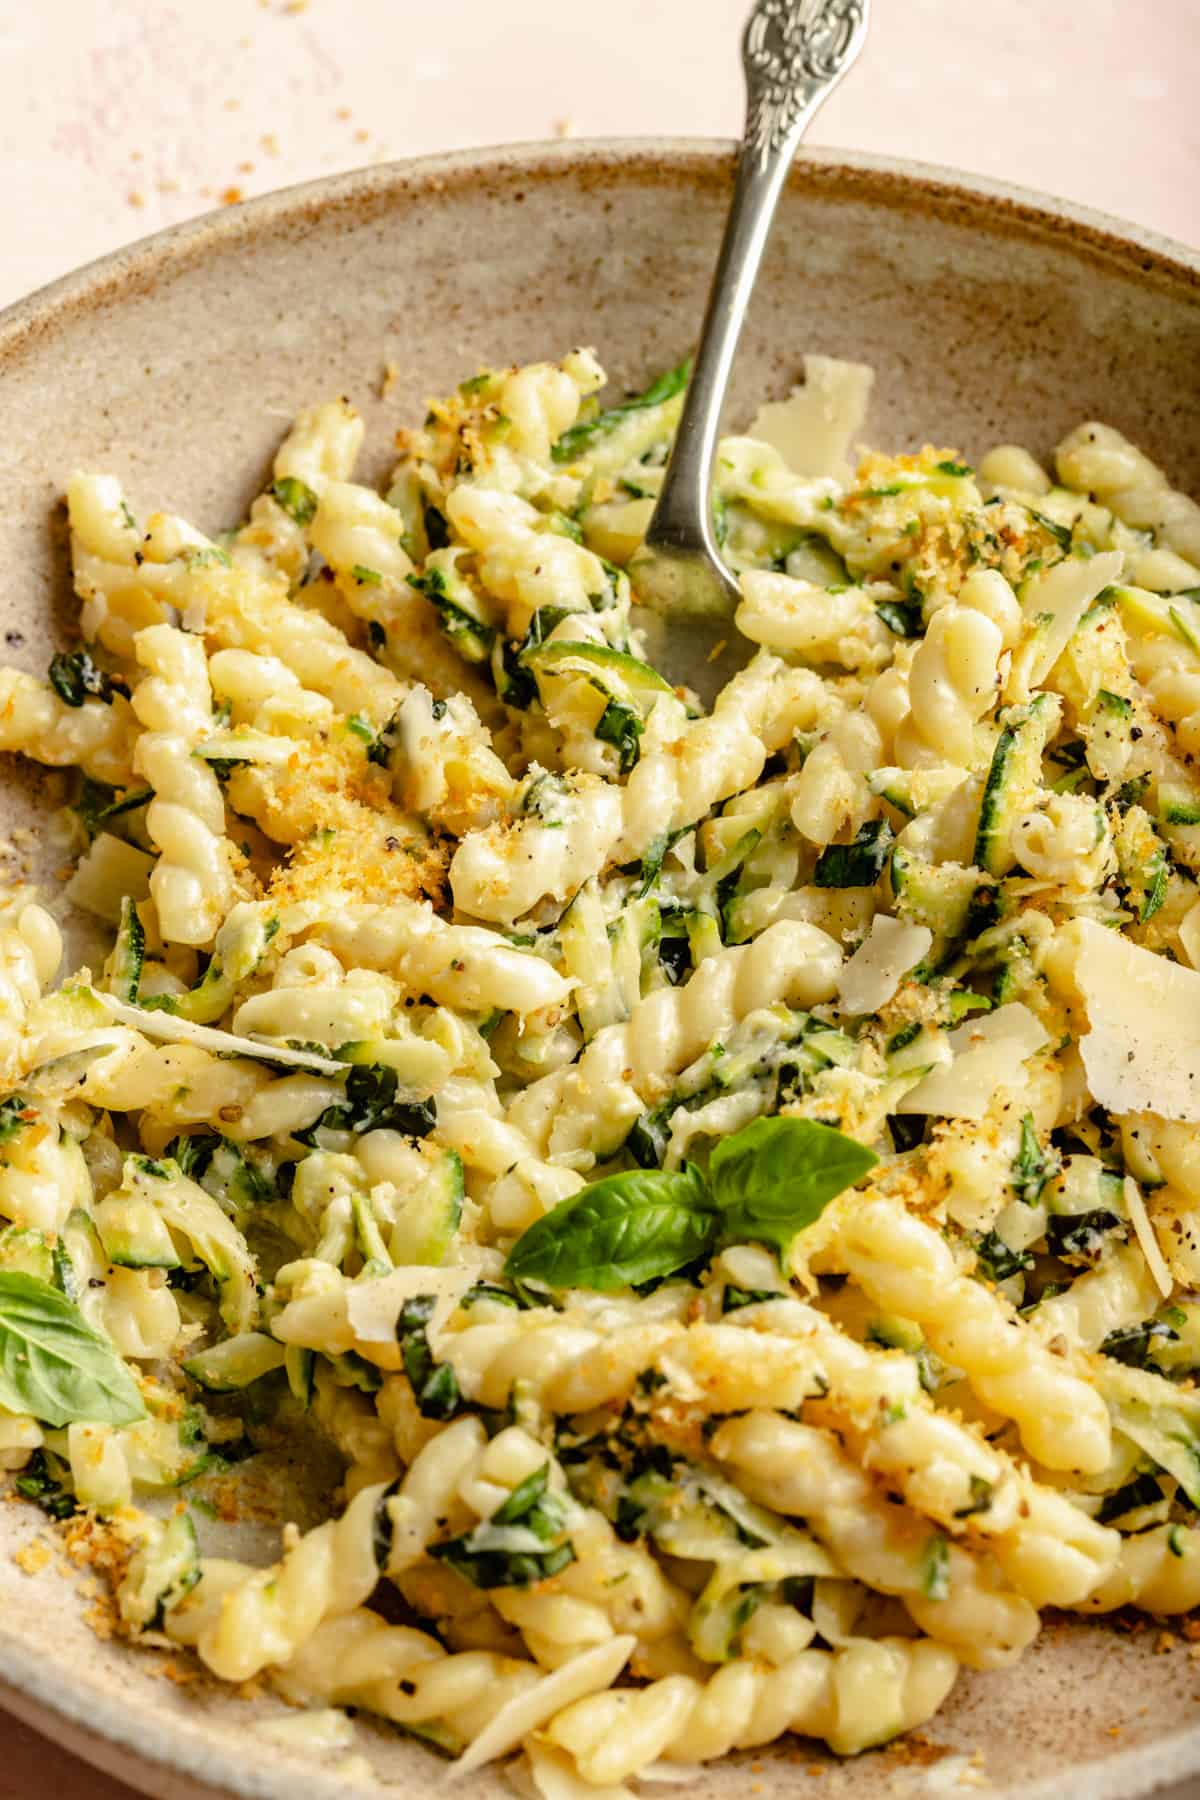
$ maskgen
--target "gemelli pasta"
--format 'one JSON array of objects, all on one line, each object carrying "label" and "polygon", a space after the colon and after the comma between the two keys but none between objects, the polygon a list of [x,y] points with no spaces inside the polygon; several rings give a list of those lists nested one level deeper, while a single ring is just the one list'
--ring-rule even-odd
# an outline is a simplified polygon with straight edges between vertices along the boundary
[{"label": "gemelli pasta", "polygon": [[[1200,509],[1110,426],[1083,423],[1044,468],[1026,448],[997,445],[976,470],[947,448],[845,460],[869,382],[863,369],[813,361],[833,427],[795,454],[803,411],[774,406],[719,450],[713,508],[748,658],[708,711],[647,659],[636,563],[689,377],[686,363],[606,409],[595,355],[576,349],[560,362],[474,374],[409,432],[383,492],[353,481],[363,424],[344,400],[302,412],[242,526],[210,537],[169,512],[139,516],[112,474],[78,473],[67,490],[81,639],[45,672],[0,669],[0,748],[73,771],[71,903],[109,928],[104,962],[63,972],[63,937],[43,898],[18,888],[0,900],[0,1467],[54,1519],[94,1514],[119,1548],[115,1611],[128,1638],[184,1646],[227,1683],[263,1677],[294,1707],[369,1712],[469,1769],[513,1754],[547,1800],[801,1734],[853,1755],[929,1720],[964,1667],[1002,1671],[1036,1639],[1041,1609],[1185,1611],[1200,1601],[1200,803]],[[273,1563],[230,1560],[195,1483],[277,1446],[281,1433],[341,1457],[342,1483],[310,1530],[286,1525]]]}]

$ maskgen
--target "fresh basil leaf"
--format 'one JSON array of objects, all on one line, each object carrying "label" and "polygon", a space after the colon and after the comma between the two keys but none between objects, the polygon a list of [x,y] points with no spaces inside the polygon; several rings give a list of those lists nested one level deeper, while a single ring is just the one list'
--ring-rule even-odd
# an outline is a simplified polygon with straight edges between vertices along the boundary
[{"label": "fresh basil leaf", "polygon": [[76,1306],[51,1285],[21,1272],[0,1272],[0,1405],[55,1427],[81,1421],[122,1425],[146,1416],[135,1381],[111,1342],[88,1324]]},{"label": "fresh basil leaf", "polygon": [[720,1238],[725,1243],[760,1241],[785,1253],[796,1236],[817,1219],[831,1200],[863,1177],[879,1160],[873,1151],[833,1128],[810,1120],[791,1117],[761,1118],[717,1145],[709,1163],[709,1178],[720,1215]]},{"label": "fresh basil leaf", "polygon": [[699,1173],[690,1165],[682,1171],[638,1170],[606,1177],[565,1200],[528,1229],[509,1253],[505,1272],[512,1278],[541,1282],[553,1289],[576,1286],[603,1292],[670,1275],[709,1250],[718,1228],[713,1202]]}]

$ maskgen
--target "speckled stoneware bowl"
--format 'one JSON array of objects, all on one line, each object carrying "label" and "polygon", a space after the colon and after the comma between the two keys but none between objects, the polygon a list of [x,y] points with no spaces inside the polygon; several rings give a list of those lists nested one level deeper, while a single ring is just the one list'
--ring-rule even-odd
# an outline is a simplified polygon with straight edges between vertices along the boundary
[{"label": "speckled stoneware bowl", "polygon": [[[694,337],[729,190],[732,155],[722,144],[618,143],[537,146],[430,160],[317,183],[210,217],[112,257],[24,302],[0,318],[0,632],[21,633],[3,653],[38,671],[73,618],[59,498],[77,464],[117,470],[140,503],[171,506],[214,528],[235,520],[258,487],[278,438],[299,403],[344,392],[367,414],[370,472],[385,468],[393,429],[480,364],[555,355],[580,342],[594,344],[619,386],[674,362]],[[741,353],[733,417],[744,420],[757,397],[786,389],[806,349],[872,362],[878,373],[870,435],[881,447],[952,444],[971,454],[1012,438],[1045,453],[1080,418],[1101,417],[1134,436],[1183,485],[1200,490],[1200,257],[1090,214],[995,187],[875,159],[804,156],[785,196]],[[952,1791],[930,1745],[979,1755],[993,1791],[1059,1800],[1106,1800],[1153,1793],[1200,1772],[1200,1670],[1182,1646],[1154,1655],[1157,1634],[1050,1619],[1035,1650],[1011,1672],[964,1676],[918,1752],[892,1749],[839,1767],[806,1744],[733,1759],[688,1781],[691,1800],[750,1794],[843,1800]],[[165,1678],[163,1655],[99,1641],[83,1618],[89,1602],[53,1566],[30,1578],[11,1559],[41,1521],[20,1505],[0,1507],[0,1699],[36,1726],[162,1800],[225,1793],[282,1800],[430,1793],[441,1769],[419,1745],[360,1723],[357,1736],[376,1776],[339,1771],[337,1758],[282,1748],[261,1730],[277,1703]],[[329,1484],[297,1467],[270,1478],[276,1514],[310,1523]],[[54,787],[4,767],[5,825],[36,827]],[[464,1785],[472,1796],[509,1792],[493,1771]],[[47,850],[39,874],[53,892],[55,857]],[[381,400],[381,376],[390,361],[399,375]]]}]

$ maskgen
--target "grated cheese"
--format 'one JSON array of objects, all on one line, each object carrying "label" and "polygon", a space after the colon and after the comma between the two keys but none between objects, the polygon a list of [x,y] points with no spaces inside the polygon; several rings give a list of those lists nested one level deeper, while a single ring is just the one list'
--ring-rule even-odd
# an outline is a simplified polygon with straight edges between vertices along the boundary
[{"label": "grated cheese", "polygon": [[1124,1180],[1124,1196],[1134,1230],[1148,1267],[1164,1299],[1169,1298],[1174,1285],[1147,1213],[1144,1201],[1137,1183],[1127,1175]]}]

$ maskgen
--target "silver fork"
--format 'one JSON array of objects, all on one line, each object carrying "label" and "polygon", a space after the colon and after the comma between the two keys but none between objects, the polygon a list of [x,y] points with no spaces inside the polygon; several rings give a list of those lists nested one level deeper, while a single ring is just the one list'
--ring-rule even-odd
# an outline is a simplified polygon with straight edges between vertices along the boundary
[{"label": "silver fork", "polygon": [[687,682],[708,706],[728,678],[747,661],[753,647],[736,631],[732,615],[739,598],[738,586],[723,562],[712,530],[711,481],[720,417],[742,326],[771,228],[776,205],[796,149],[812,117],[859,54],[867,33],[869,0],[758,0],[747,22],[742,47],[748,106],[733,196],[708,301],[694,367],[671,456],[644,543],[629,567],[638,603],[658,618],[648,621],[652,655],[673,681]]}]

